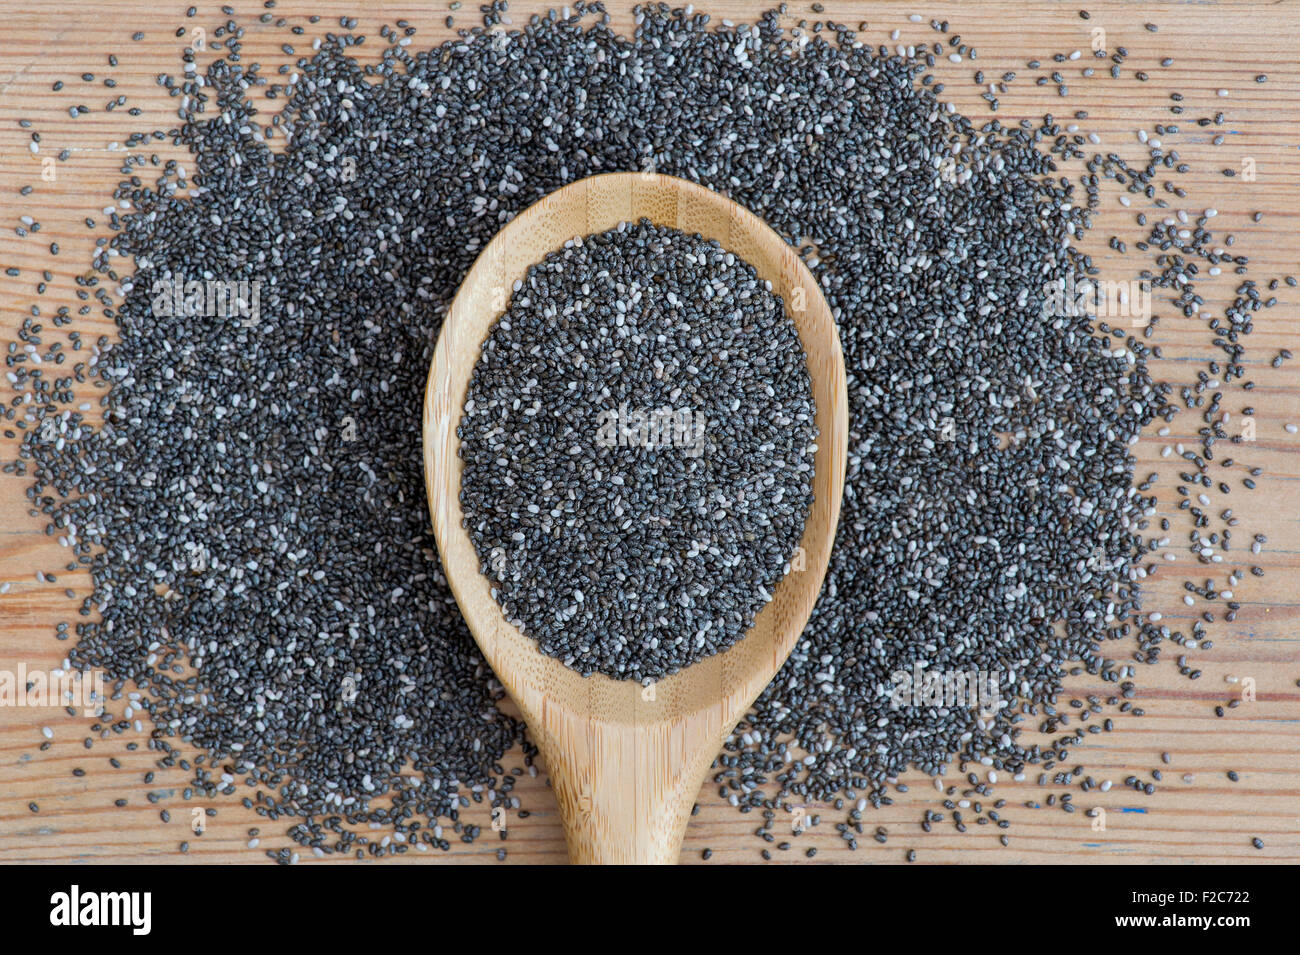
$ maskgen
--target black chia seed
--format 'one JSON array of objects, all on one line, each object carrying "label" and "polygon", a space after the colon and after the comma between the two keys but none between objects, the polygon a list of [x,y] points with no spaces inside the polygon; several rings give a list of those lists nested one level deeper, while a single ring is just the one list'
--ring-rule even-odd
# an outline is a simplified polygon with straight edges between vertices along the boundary
[{"label": "black chia seed", "polygon": [[816,433],[810,380],[798,334],[781,301],[749,265],[713,242],[644,221],[573,241],[529,270],[486,339],[472,378],[458,435],[465,464],[460,497],[468,530],[504,613],[549,654],[577,671],[649,682],[727,648],[744,635],[794,557],[809,506]]},{"label": "black chia seed", "polygon": [[[30,479],[29,501],[95,586],[80,608],[70,665],[102,668],[113,682],[103,734],[150,722],[158,763],[194,771],[184,800],[250,792],[253,808],[314,852],[376,857],[473,840],[478,831],[459,817],[472,800],[519,808],[498,761],[522,736],[453,604],[432,544],[423,500],[418,423],[425,372],[444,312],[478,250],[521,209],[562,185],[599,171],[651,169],[704,183],[754,210],[801,250],[838,318],[848,367],[851,427],[848,477],[837,545],[820,603],[793,656],[728,742],[715,768],[718,795],[742,811],[766,814],[821,797],[849,814],[839,833],[855,849],[867,806],[882,805],[909,766],[935,776],[945,811],[927,810],[922,826],[1010,825],[988,811],[1002,776],[1058,789],[1085,784],[1082,767],[1063,768],[1072,748],[1140,713],[1139,671],[1177,653],[1210,651],[1209,624],[1236,614],[1231,588],[1265,572],[1232,549],[1209,469],[1249,452],[1228,386],[1250,391],[1243,339],[1277,300],[1261,293],[1232,237],[1215,233],[1212,210],[1180,209],[1176,126],[1122,152],[1091,152],[1097,140],[1050,115],[1013,125],[969,119],[942,102],[927,48],[856,46],[847,27],[782,30],[776,10],[747,25],[714,27],[703,14],[644,7],[635,38],[617,38],[595,4],[504,30],[501,2],[458,39],[427,52],[390,42],[378,64],[359,65],[352,33],[329,33],[284,83],[240,62],[242,30],[229,23],[207,64],[158,78],[179,105],[177,129],[125,137],[122,172],[91,275],[76,278],[81,315],[96,307],[117,321],[119,341],[55,335],[76,317],[31,306],[4,360],[13,398],[0,411],[19,458],[4,470]],[[1207,325],[1210,359],[1177,386],[1151,378],[1158,321],[1116,328],[1047,291],[1100,275],[1079,246],[1103,200],[1139,203],[1143,242],[1114,243],[1164,313]],[[1182,553],[1149,479],[1136,488],[1131,443],[1158,418],[1162,438],[1178,415],[1191,415],[1196,441],[1167,447],[1185,476],[1164,502],[1191,530]],[[257,316],[188,305],[170,315],[155,307],[156,284],[206,280],[259,283]],[[1143,610],[1143,581],[1173,558],[1190,578],[1181,625]],[[991,675],[990,707],[951,706],[927,690],[927,676]],[[1197,286],[1220,273],[1237,277],[1227,301],[1211,308]],[[1084,673],[1115,689],[1070,702],[1063,681]],[[188,163],[149,161],[151,139],[189,150]],[[249,87],[284,103],[265,123]],[[91,424],[85,392],[98,388],[105,422]],[[1096,51],[1118,78],[1128,50]],[[1189,127],[1224,126],[1223,112],[1188,119]],[[1251,490],[1261,468],[1233,462]],[[948,58],[977,58],[955,35]]]}]

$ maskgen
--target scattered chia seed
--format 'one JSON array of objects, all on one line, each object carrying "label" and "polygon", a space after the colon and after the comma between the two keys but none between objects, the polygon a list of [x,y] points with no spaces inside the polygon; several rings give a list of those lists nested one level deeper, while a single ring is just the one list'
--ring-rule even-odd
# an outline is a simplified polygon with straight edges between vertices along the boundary
[{"label": "scattered chia seed", "polygon": [[[1244,440],[1223,405],[1232,383],[1248,391],[1244,339],[1274,303],[1246,274],[1248,261],[1169,177],[1184,173],[1174,127],[1109,153],[1053,116],[1009,126],[957,114],[926,70],[936,60],[977,58],[958,38],[912,58],[853,40],[844,26],[794,38],[773,10],[749,26],[708,26],[702,16],[644,7],[634,39],[617,38],[592,5],[502,33],[503,4],[459,39],[427,53],[392,44],[379,65],[359,66],[351,33],[322,35],[289,83],[241,67],[241,31],[225,30],[214,61],[158,80],[181,103],[178,130],[151,134],[191,150],[191,171],[167,162],[144,184],[146,133],[125,138],[124,176],[102,220],[112,231],[77,294],[116,320],[120,340],[80,338],[58,357],[34,305],[5,361],[14,400],[0,407],[22,446],[4,472],[19,475],[95,592],[81,603],[70,664],[103,669],[113,681],[109,709],[129,703],[160,763],[194,771],[183,799],[216,799],[250,779],[249,806],[316,854],[384,857],[416,843],[444,850],[479,833],[459,816],[473,801],[517,803],[499,763],[522,729],[493,705],[503,694],[466,632],[437,563],[423,502],[418,421],[431,347],[459,281],[492,234],[530,203],[570,181],[601,171],[651,169],[704,183],[752,209],[797,246],[821,283],[842,331],[851,403],[847,485],[837,544],[820,603],[793,656],[726,744],[713,776],[720,797],[772,827],[779,807],[824,799],[847,814],[838,831],[846,848],[857,849],[866,808],[888,804],[900,774],[910,768],[956,780],[921,825],[1006,829],[987,770],[1059,790],[1088,778],[1065,760],[1090,735],[1141,717],[1139,671],[1192,647],[1207,651],[1226,585],[1188,580],[1197,614],[1184,626],[1140,612],[1155,551],[1242,583],[1246,574],[1212,501],[1228,487],[1207,473]],[[1141,206],[1142,242],[1114,242],[1163,312],[1208,324],[1211,358],[1185,383],[1157,382],[1147,370],[1158,322],[1127,330],[1061,306],[1046,282],[1085,287],[1099,269],[1076,247],[1112,190]],[[1170,508],[1186,516],[1191,540],[1180,552],[1149,481],[1136,488],[1130,442],[1158,418],[1165,425],[1189,415],[1200,438],[1169,452],[1186,473]],[[204,276],[260,283],[259,316],[159,313],[154,285]],[[894,706],[901,675],[993,673],[1001,696],[992,712],[937,704],[921,687]],[[77,389],[102,388],[103,425],[93,424],[56,358],[67,356]],[[1197,281],[1231,271],[1238,283],[1222,307],[1205,304]],[[1115,689],[1069,702],[1063,679],[1084,673]],[[1119,76],[1129,51],[1117,47],[1109,65],[1061,95]],[[250,85],[285,103],[268,122],[249,102]],[[1028,806],[1074,807],[1054,793]],[[1186,122],[1224,126],[1223,112]]]}]

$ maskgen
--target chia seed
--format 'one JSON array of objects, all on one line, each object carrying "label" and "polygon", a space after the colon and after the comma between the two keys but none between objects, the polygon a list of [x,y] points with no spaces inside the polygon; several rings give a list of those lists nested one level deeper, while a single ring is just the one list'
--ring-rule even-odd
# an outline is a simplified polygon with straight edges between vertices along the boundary
[{"label": "chia seed", "polygon": [[811,385],[797,331],[778,298],[750,265],[712,242],[644,221],[573,241],[529,270],[483,344],[458,431],[464,468],[460,498],[468,531],[506,617],[537,641],[541,650],[582,673],[651,682],[726,648],[743,636],[794,557],[809,506],[816,433]]},{"label": "chia seed", "polygon": [[[823,288],[842,332],[851,406],[846,491],[835,551],[818,608],[791,658],[726,744],[714,770],[720,797],[746,813],[823,798],[847,811],[841,838],[855,849],[866,809],[890,804],[893,783],[909,768],[962,780],[921,826],[993,822],[984,770],[1061,789],[1085,778],[1061,767],[1087,734],[1138,717],[1139,672],[1194,642],[1205,652],[1221,584],[1188,593],[1200,614],[1181,626],[1141,612],[1152,553],[1247,578],[1212,507],[1198,503],[1216,453],[1244,439],[1225,416],[1232,383],[1249,392],[1244,339],[1273,304],[1246,275],[1248,259],[1192,205],[1181,212],[1173,129],[1125,154],[1086,151],[1089,131],[1068,132],[1054,115],[1010,125],[956,113],[926,69],[948,51],[907,56],[851,40],[841,26],[795,38],[771,11],[747,26],[707,26],[702,16],[644,7],[634,39],[616,37],[596,6],[581,5],[502,34],[502,3],[455,41],[422,53],[392,43],[377,66],[356,63],[351,33],[324,35],[289,83],[243,68],[240,30],[228,29],[212,63],[158,80],[181,105],[177,130],[130,137],[92,275],[77,277],[77,295],[115,320],[119,339],[74,340],[66,379],[34,305],[5,360],[14,400],[0,407],[21,449],[4,471],[28,479],[30,501],[92,581],[68,661],[109,674],[111,711],[137,683],[150,752],[195,774],[182,798],[212,800],[250,779],[254,810],[316,853],[375,858],[397,853],[370,826],[443,850],[478,833],[459,817],[472,799],[505,805],[515,777],[497,768],[523,729],[494,705],[503,694],[469,637],[437,563],[423,502],[418,421],[431,347],[458,284],[482,247],[516,213],[561,185],[599,171],[653,169],[706,184],[754,210],[799,249]],[[1151,378],[1156,323],[1130,330],[1052,306],[1045,282],[1088,282],[1099,269],[1079,248],[1105,188],[1141,204],[1142,242],[1115,245],[1168,314],[1208,322],[1210,358],[1180,384]],[[1200,439],[1175,451],[1187,474],[1176,510],[1191,530],[1187,551],[1145,534],[1159,503],[1149,481],[1136,488],[1130,443],[1158,418],[1165,425],[1189,414]],[[154,285],[200,277],[261,282],[260,317],[155,314]],[[989,714],[912,695],[894,706],[899,675],[995,672],[1003,704]],[[188,148],[191,170],[170,163],[142,182],[149,138]],[[1084,708],[1065,705],[1064,677],[1081,673],[1115,687]],[[1231,269],[1239,285],[1211,319],[1196,283]],[[284,102],[268,122],[251,104],[252,86]],[[90,388],[101,388],[102,426],[80,406]],[[1250,490],[1261,468],[1238,462]],[[1091,76],[1057,88],[1077,97]],[[954,57],[977,58],[953,37]],[[1225,125],[1220,112],[1194,126]]]}]

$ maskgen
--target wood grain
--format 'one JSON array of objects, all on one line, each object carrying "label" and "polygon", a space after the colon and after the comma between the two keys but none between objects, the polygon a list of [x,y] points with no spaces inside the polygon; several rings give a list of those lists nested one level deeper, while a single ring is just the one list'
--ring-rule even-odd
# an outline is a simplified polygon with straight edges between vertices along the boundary
[{"label": "wood grain", "polygon": [[[1254,394],[1230,393],[1225,405],[1235,416],[1247,402],[1255,407],[1259,438],[1235,456],[1266,471],[1255,493],[1233,484],[1233,507],[1245,530],[1266,531],[1270,542],[1255,562],[1268,573],[1236,588],[1244,607],[1234,624],[1213,624],[1214,650],[1188,652],[1202,679],[1188,682],[1169,661],[1143,671],[1139,692],[1144,718],[1119,717],[1112,733],[1091,738],[1073,754],[1096,778],[1116,781],[1111,793],[1076,795],[1078,805],[1107,808],[1107,830],[1095,832],[1084,814],[1022,808],[1048,791],[1028,783],[998,786],[1013,825],[1008,849],[989,830],[920,832],[917,821],[936,796],[928,778],[907,777],[894,805],[867,815],[868,824],[888,827],[890,843],[846,852],[828,823],[773,854],[777,861],[804,861],[804,847],[818,847],[817,862],[897,862],[913,847],[922,862],[1155,863],[1159,862],[1300,862],[1300,520],[1300,440],[1282,428],[1300,420],[1300,388],[1294,368],[1271,369],[1276,350],[1300,344],[1300,295],[1283,285],[1279,307],[1263,314],[1247,344]],[[992,78],[1012,69],[1020,74],[997,115],[1003,123],[1088,109],[1079,126],[1102,136],[1101,149],[1137,156],[1136,128],[1181,121],[1183,132],[1163,137],[1193,169],[1180,179],[1190,202],[1219,210],[1218,229],[1238,233],[1236,252],[1250,255],[1253,278],[1300,273],[1299,78],[1291,44],[1300,27],[1300,9],[1289,3],[1087,4],[1092,20],[1078,18],[1080,2],[931,5],[826,1],[823,16],[855,25],[866,18],[873,44],[897,27],[905,40],[932,40],[926,25],[907,23],[907,14],[941,15],[979,51],[979,62],[937,65],[948,98],[973,117],[989,115],[969,77],[976,65]],[[185,3],[101,2],[88,17],[84,5],[58,0],[38,7],[0,0],[5,26],[0,31],[0,266],[20,268],[18,278],[0,274],[1,343],[36,303],[47,317],[61,304],[76,310],[72,279],[85,272],[124,153],[109,147],[132,131],[173,127],[175,104],[154,84],[157,72],[180,70],[178,28],[220,23],[217,4],[202,4],[197,19],[184,20]],[[282,845],[277,829],[228,799],[201,839],[189,834],[184,772],[162,770],[147,788],[141,778],[156,767],[147,751],[127,752],[117,734],[87,750],[88,720],[58,711],[0,707],[0,860],[247,863],[263,859],[245,847],[248,827],[261,826],[264,847]],[[0,599],[0,669],[53,668],[64,655],[53,624],[70,618],[89,584],[82,573],[60,573],[58,583],[37,583],[35,569],[58,570],[67,555],[28,511],[24,480],[0,474],[0,579],[13,585]],[[303,38],[255,22],[261,4],[230,0],[246,21],[245,60],[278,65],[284,41],[299,46],[353,13],[373,38],[380,24],[404,17],[420,29],[416,46],[448,37],[443,3],[279,2],[275,13],[308,30]],[[508,862],[557,862],[565,858],[562,828],[544,774],[516,788],[531,816],[510,819],[506,843],[486,837],[439,860],[494,863],[497,846],[508,848]],[[682,862],[697,862],[707,846],[716,861],[757,862],[756,817],[733,811],[707,783],[686,833]],[[1208,354],[1205,328],[1166,309],[1158,338],[1167,356],[1152,371],[1174,382],[1192,380]],[[1080,64],[1052,64],[1051,53],[1088,48],[1094,26],[1131,51],[1123,80],[1079,78]],[[1131,245],[1143,235],[1110,191],[1085,244],[1110,279],[1129,276],[1106,242],[1115,234]],[[1185,628],[1191,616],[1181,605],[1183,579],[1208,576],[1183,552],[1152,582],[1150,606]],[[1199,420],[1184,413],[1167,440],[1150,435],[1137,447],[1139,476],[1157,472],[1162,496],[1172,502],[1178,468],[1159,456],[1165,442],[1194,439]],[[27,117],[43,135],[42,157],[71,150],[47,183],[20,120]],[[1238,691],[1226,676],[1255,678],[1258,697],[1216,718],[1211,709]],[[748,21],[766,5],[723,0],[705,5],[716,16]],[[1073,96],[1063,99],[1031,79],[1056,67],[1068,75]],[[1155,767],[1165,778],[1152,798],[1124,789],[1126,775],[1147,779]],[[1223,147],[1190,119],[1224,111]],[[144,111],[138,119],[99,108],[119,92]],[[77,321],[83,335],[112,334],[112,324],[96,312]],[[1235,279],[1227,275],[1198,289],[1214,305],[1231,291]],[[41,220],[42,231],[20,240],[10,229],[22,213]],[[1248,157],[1257,163],[1253,182],[1221,175]],[[112,92],[101,86],[110,52],[120,56]],[[476,803],[464,815],[490,835],[487,809]],[[627,28],[629,3],[610,2],[614,25]],[[1109,688],[1073,677],[1069,691],[1103,693]],[[188,156],[159,142],[150,151],[188,164]],[[1167,113],[1174,89],[1184,94],[1185,117]],[[37,297],[35,287],[45,268],[55,274],[47,294]],[[793,4],[787,22],[815,16],[806,4]],[[515,21],[542,5],[514,3]],[[79,102],[94,110],[73,120],[67,108]],[[52,745],[42,753],[41,726],[54,730]],[[379,55],[376,41],[358,53],[362,61]],[[0,457],[12,458],[14,443],[0,439]],[[156,806],[145,799],[147,790],[169,794]],[[1151,73],[1147,84],[1132,78],[1138,68]],[[182,839],[192,843],[188,858],[176,850]],[[434,861],[411,853],[399,861]],[[1026,69],[1035,55],[1045,68]]]},{"label": "wood grain", "polygon": [[[478,644],[521,711],[545,761],[563,821],[572,862],[617,864],[677,862],[690,813],[706,772],[731,730],[787,659],[804,628],[820,591],[834,541],[844,483],[848,429],[845,371],[837,327],[814,277],[792,247],[747,209],[698,184],[668,176],[639,172],[598,175],[566,185],[523,211],[492,239],[466,276],[444,322],[428,378],[424,416],[424,453],[427,490],[435,535],[450,586]],[[741,643],[648,686],[595,674],[585,678],[539,651],[535,642],[505,620],[467,532],[460,503],[463,468],[457,431],[471,378],[490,330],[504,310],[506,293],[538,262],[576,236],[592,235],[641,219],[711,239],[749,263],[783,301],[805,349],[819,433],[814,461],[813,502],[800,543],[802,559],[794,561]]]}]

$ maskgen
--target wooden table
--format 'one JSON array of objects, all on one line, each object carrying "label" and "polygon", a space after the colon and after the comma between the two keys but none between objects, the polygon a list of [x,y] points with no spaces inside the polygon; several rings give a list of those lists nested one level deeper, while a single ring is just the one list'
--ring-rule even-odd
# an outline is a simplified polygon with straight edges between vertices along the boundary
[{"label": "wooden table", "polygon": [[[1300,387],[1294,367],[1275,371],[1268,363],[1281,347],[1300,350],[1300,293],[1282,287],[1282,306],[1265,313],[1246,345],[1257,390],[1249,397],[1231,390],[1224,407],[1256,406],[1257,440],[1236,455],[1266,469],[1258,492],[1233,494],[1242,531],[1265,530],[1270,543],[1257,562],[1268,572],[1235,588],[1244,606],[1235,623],[1213,625],[1214,650],[1188,654],[1205,676],[1189,683],[1169,661],[1141,673],[1143,719],[1118,717],[1115,732],[1091,738],[1073,752],[1094,776],[1117,783],[1109,794],[1074,794],[1078,806],[1106,808],[1106,830],[1095,831],[1086,815],[1020,806],[1047,793],[1030,783],[999,786],[1013,824],[1010,848],[999,847],[994,829],[919,831],[918,818],[937,796],[927,778],[909,778],[910,791],[867,820],[891,830],[889,846],[846,852],[828,823],[777,860],[804,861],[803,848],[818,846],[817,862],[897,862],[913,847],[922,862],[1300,862],[1300,602],[1300,440],[1282,427],[1300,419]],[[1209,134],[1184,121],[1184,133],[1164,137],[1194,169],[1182,179],[1192,207],[1216,207],[1220,231],[1236,230],[1256,280],[1300,271],[1300,78],[1292,46],[1300,28],[1300,8],[1293,4],[1146,5],[1090,2],[1087,22],[1074,3],[900,4],[826,1],[823,17],[856,25],[865,18],[874,44],[898,27],[907,41],[934,38],[927,26],[906,21],[911,11],[946,18],[980,54],[978,64],[939,64],[949,97],[971,116],[988,115],[969,76],[976,65],[992,78],[1014,68],[1023,76],[1000,101],[1003,122],[1086,108],[1106,150],[1122,145],[1134,155],[1136,127],[1178,121],[1164,109],[1173,89],[1184,94],[1189,117],[1225,110],[1227,144],[1213,148]],[[18,278],[0,275],[0,342],[12,341],[44,268],[57,276],[39,305],[47,316],[63,303],[76,308],[71,278],[88,270],[94,234],[81,223],[108,203],[129,131],[175,126],[174,105],[154,83],[157,72],[180,72],[178,26],[213,28],[221,19],[217,4],[203,3],[198,18],[184,19],[185,2],[51,2],[38,5],[5,0],[0,43],[0,266],[21,268]],[[264,846],[280,847],[279,829],[226,799],[202,839],[191,836],[182,771],[162,771],[148,788],[141,777],[155,766],[148,751],[125,752],[123,736],[83,748],[90,720],[55,709],[0,707],[0,861],[257,862],[265,857],[245,847],[248,827],[262,826]],[[24,479],[0,474],[0,580],[12,583],[0,600],[0,670],[56,668],[67,647],[52,638],[56,621],[78,619],[63,589],[88,594],[87,575],[63,573],[56,584],[37,582],[36,569],[59,570],[68,555],[28,512]],[[404,17],[420,28],[417,44],[447,38],[445,2],[344,4],[333,0],[282,0],[274,12],[304,26],[313,11],[323,17],[302,39],[256,22],[262,4],[231,0],[248,28],[244,59],[277,65],[280,43],[292,40],[300,50],[344,14],[358,14],[376,55],[379,25]],[[684,863],[711,847],[714,861],[758,861],[757,818],[732,811],[707,784],[685,842]],[[509,820],[509,862],[556,862],[565,856],[554,804],[542,775],[518,790],[531,817]],[[1194,374],[1209,345],[1201,323],[1167,318],[1159,333],[1167,358],[1153,370],[1176,383]],[[1090,47],[1092,28],[1131,50],[1123,82],[1078,77],[1087,60],[1055,66],[1051,54]],[[1116,259],[1105,247],[1112,233],[1131,243],[1143,236],[1111,192],[1088,240],[1103,268]],[[1185,576],[1205,577],[1180,548],[1178,561],[1149,588],[1170,620],[1188,626],[1180,599]],[[1156,470],[1167,501],[1178,478],[1153,433],[1139,445],[1139,476]],[[414,859],[493,863],[500,842],[486,837],[473,846]],[[19,118],[43,133],[42,157],[72,151],[46,182]],[[1258,697],[1217,719],[1211,710],[1241,688],[1228,675],[1255,679]],[[721,0],[699,5],[720,17],[751,21],[763,3]],[[1066,100],[1025,78],[1056,68],[1067,74],[1074,94]],[[1130,773],[1146,779],[1153,767],[1165,773],[1160,792],[1147,798],[1121,785]],[[138,119],[100,109],[119,92],[145,111]],[[40,233],[21,240],[11,229],[28,212],[43,223]],[[111,322],[91,316],[76,323],[85,336],[112,332]],[[1198,423],[1185,413],[1168,440],[1190,439]],[[1255,180],[1220,173],[1254,159]],[[176,798],[150,805],[146,790],[175,790]],[[1232,286],[1224,281],[1200,288],[1210,302]],[[630,4],[614,1],[615,23],[628,25]],[[477,805],[465,815],[488,830],[488,813]],[[478,3],[466,2],[457,25],[470,26]],[[514,3],[514,22],[543,5]],[[16,443],[0,439],[0,459],[13,460]],[[73,120],[66,110],[82,101],[94,111]],[[1071,692],[1102,691],[1103,686],[1072,680]],[[799,2],[788,19],[819,16]],[[55,733],[48,751],[39,751],[44,725]],[[1152,73],[1145,85],[1130,78],[1137,68]],[[120,85],[112,92],[100,84],[110,72]],[[1246,227],[1255,210],[1266,212],[1263,223]],[[176,156],[169,146],[151,143],[150,151]],[[1044,60],[1043,70],[1027,71],[1032,56]]]}]

